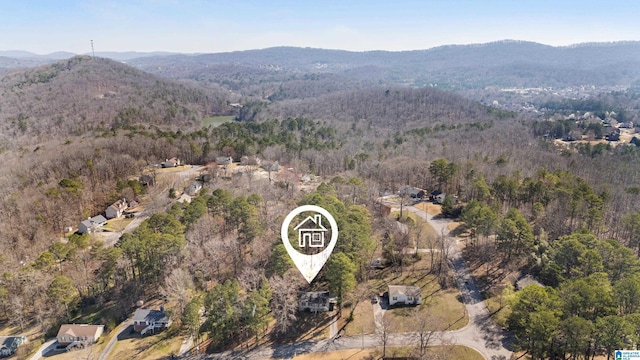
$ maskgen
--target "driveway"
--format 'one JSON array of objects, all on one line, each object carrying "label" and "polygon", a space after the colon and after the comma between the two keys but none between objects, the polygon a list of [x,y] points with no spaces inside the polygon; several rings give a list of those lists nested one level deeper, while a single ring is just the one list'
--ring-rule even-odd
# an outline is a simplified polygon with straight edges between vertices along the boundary
[{"label": "driveway", "polygon": [[42,358],[48,351],[54,349],[56,345],[57,340],[55,338],[49,340],[41,345],[41,346],[38,350],[30,359],[31,360],[38,360]]},{"label": "driveway", "polygon": [[133,319],[132,317],[122,322],[114,331],[116,333],[111,338],[109,342],[104,349],[100,354],[98,360],[106,360],[113,349],[121,334],[125,333],[125,332],[129,331],[129,327],[133,325]]}]

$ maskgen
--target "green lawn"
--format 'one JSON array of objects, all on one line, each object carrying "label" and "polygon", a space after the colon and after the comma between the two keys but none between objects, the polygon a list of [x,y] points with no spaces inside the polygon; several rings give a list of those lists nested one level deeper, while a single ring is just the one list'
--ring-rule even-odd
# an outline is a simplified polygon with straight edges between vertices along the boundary
[{"label": "green lawn", "polygon": [[215,127],[219,126],[224,123],[232,121],[236,117],[232,115],[230,116],[216,116],[205,118],[202,121],[202,126],[206,127],[211,126]]}]

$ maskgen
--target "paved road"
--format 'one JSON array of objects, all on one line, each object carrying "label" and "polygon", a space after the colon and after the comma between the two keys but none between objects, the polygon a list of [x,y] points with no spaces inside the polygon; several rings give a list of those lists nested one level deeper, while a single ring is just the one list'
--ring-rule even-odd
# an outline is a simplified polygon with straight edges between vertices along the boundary
[{"label": "paved road", "polygon": [[57,341],[55,338],[49,340],[41,345],[41,346],[38,350],[30,359],[31,360],[38,360],[42,358],[44,354],[45,354],[50,350],[54,348],[55,348],[56,342]]},{"label": "paved road", "polygon": [[509,336],[491,318],[480,291],[476,285],[464,260],[461,249],[457,241],[449,236],[448,220],[434,217],[423,210],[413,207],[407,207],[406,209],[426,220],[434,229],[437,233],[451,240],[448,250],[448,257],[452,264],[455,272],[457,285],[462,295],[470,321],[468,325],[462,329],[446,333],[445,336],[451,336],[456,343],[477,349],[486,359],[510,359],[512,352],[504,347],[511,342]]},{"label": "paved road", "polygon": [[194,341],[193,336],[189,336],[189,337],[184,339],[179,350],[178,355],[181,356],[187,352],[194,347]]},{"label": "paved road", "polygon": [[132,317],[122,322],[115,330],[114,328],[115,335],[111,338],[109,342],[104,349],[100,354],[98,360],[106,360],[110,354],[114,347],[117,341],[120,334],[128,330],[129,326],[133,325],[133,319]]},{"label": "paved road", "polygon": [[[452,343],[469,347],[479,352],[486,360],[506,360],[511,359],[512,352],[506,348],[510,342],[510,338],[490,317],[481,294],[474,282],[469,270],[464,261],[460,247],[455,239],[449,237],[448,220],[436,218],[422,210],[414,207],[405,208],[429,222],[436,232],[449,240],[448,256],[455,271],[456,283],[460,289],[469,319],[469,324],[460,330],[438,332],[433,336],[432,345]],[[276,358],[285,359],[294,357],[300,354],[349,349],[371,348],[381,346],[380,335],[375,334],[361,336],[343,337],[317,341],[308,341],[296,344],[277,344],[270,347],[260,347],[245,351],[228,352],[209,355],[206,359],[261,359]],[[417,333],[397,333],[390,334],[387,346],[415,345],[417,341]],[[374,307],[374,318],[378,329],[385,314],[379,305]],[[198,357],[191,357],[190,359],[198,359]]]}]

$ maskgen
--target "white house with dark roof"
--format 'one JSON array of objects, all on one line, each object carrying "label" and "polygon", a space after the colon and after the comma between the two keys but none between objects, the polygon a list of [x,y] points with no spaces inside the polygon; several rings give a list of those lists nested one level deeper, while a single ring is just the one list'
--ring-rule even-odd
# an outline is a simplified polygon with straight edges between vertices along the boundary
[{"label": "white house with dark roof", "polygon": [[23,336],[10,336],[6,337],[4,336],[0,336],[0,357],[6,357],[10,356],[15,353],[18,347],[27,342],[27,338]]},{"label": "white house with dark roof", "polygon": [[337,300],[335,296],[330,294],[328,291],[317,291],[315,292],[303,292],[299,293],[299,311],[308,311],[316,313],[316,312],[321,311],[321,312],[332,311],[337,303]]},{"label": "white house with dark roof", "polygon": [[134,323],[134,331],[138,332],[143,335],[150,331],[153,333],[160,330],[168,328],[171,325],[172,321],[166,314],[163,307],[161,307],[160,310],[144,309],[137,309],[134,315],[133,321]]},{"label": "white house with dark roof", "polygon": [[421,304],[421,291],[420,287],[416,286],[394,285],[389,285],[388,288],[389,305],[417,305]]},{"label": "white house with dark roof", "polygon": [[316,213],[313,217],[309,216],[295,227],[294,230],[297,230],[299,234],[298,239],[300,248],[309,247],[320,248],[325,246],[325,234],[327,231],[326,227],[321,222],[322,215]]},{"label": "white house with dark roof", "polygon": [[78,233],[82,234],[86,233],[90,233],[98,231],[99,229],[107,223],[107,219],[101,215],[96,216],[92,217],[79,223],[78,228]]}]

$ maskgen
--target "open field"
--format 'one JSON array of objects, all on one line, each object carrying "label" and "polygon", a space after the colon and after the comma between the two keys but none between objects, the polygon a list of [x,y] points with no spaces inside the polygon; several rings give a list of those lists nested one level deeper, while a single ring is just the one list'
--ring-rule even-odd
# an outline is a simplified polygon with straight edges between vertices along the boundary
[{"label": "open field", "polygon": [[230,116],[216,116],[204,118],[202,121],[202,126],[205,127],[211,126],[215,127],[219,126],[224,123],[232,121],[232,120],[236,117],[232,115]]}]

